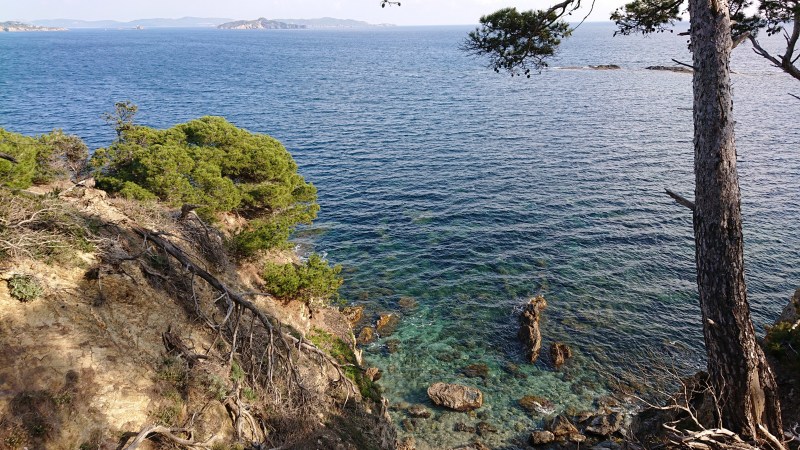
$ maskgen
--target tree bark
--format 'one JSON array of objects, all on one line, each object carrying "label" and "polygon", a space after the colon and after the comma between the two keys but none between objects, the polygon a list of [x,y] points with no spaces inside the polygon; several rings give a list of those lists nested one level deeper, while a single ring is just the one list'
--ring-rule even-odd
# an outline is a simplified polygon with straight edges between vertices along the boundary
[{"label": "tree bark", "polygon": [[729,61],[732,47],[727,0],[690,0],[691,32],[691,48],[693,53],[694,133],[696,190],[695,195],[694,224],[698,289],[708,361],[708,369],[720,407],[721,417],[716,418],[722,426],[752,440],[761,441],[764,436],[757,425],[762,425],[775,436],[782,436],[780,410],[776,383],[762,351],[757,342],[748,304],[744,274],[742,225],[736,155]]}]

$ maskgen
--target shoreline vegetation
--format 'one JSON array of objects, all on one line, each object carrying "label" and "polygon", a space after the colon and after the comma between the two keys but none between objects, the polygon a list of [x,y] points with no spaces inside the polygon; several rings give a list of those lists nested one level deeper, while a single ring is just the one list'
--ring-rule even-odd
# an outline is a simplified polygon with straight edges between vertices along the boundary
[{"label": "shoreline vegetation", "polygon": [[[463,385],[426,380],[429,403],[389,405],[380,388],[381,370],[364,364],[359,346],[393,333],[401,320],[395,313],[373,317],[361,307],[347,307],[338,295],[341,268],[314,254],[296,255],[290,239],[295,227],[313,222],[319,208],[316,189],[301,176],[291,155],[277,139],[238,128],[221,117],[203,117],[162,131],[136,124],[137,106],[121,101],[105,118],[117,131],[117,139],[91,156],[81,138],[57,131],[34,138],[0,129],[0,329],[0,378],[5,394],[0,400],[0,440],[7,448],[135,448],[145,440],[154,448],[243,449],[247,448],[426,449],[414,439],[414,428],[423,421],[435,421],[444,410],[464,414],[453,430],[465,441],[459,449],[482,450],[504,424],[487,422],[480,411],[491,403],[468,379],[485,376],[486,366],[471,364]],[[540,449],[755,448],[711,422],[717,405],[706,373],[686,374],[655,365],[629,379],[620,373],[613,397],[598,400],[596,410],[558,412],[553,399],[522,395],[517,405],[539,419],[542,427],[516,431],[515,445]],[[800,288],[762,342],[778,379],[789,446],[797,449],[800,393]],[[542,340],[539,323],[548,303],[538,296],[521,312],[519,337],[532,364],[539,358]],[[572,348],[556,342],[548,349],[556,371],[572,357]],[[655,379],[668,388],[654,393],[647,382]],[[393,424],[389,410],[404,418]],[[404,304],[413,309],[416,301],[408,297]]]},{"label": "shoreline vegetation", "polygon": [[66,28],[60,27],[49,27],[33,25],[28,24],[16,21],[8,21],[4,22],[0,22],[0,31],[5,32],[45,32],[68,31]]}]

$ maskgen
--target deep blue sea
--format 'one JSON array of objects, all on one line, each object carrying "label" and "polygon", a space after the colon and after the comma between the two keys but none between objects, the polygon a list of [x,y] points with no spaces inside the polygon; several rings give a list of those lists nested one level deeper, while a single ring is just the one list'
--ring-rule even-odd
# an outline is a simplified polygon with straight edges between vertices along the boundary
[{"label": "deep blue sea", "polygon": [[[525,413],[515,401],[526,394],[552,399],[558,409],[587,408],[608,391],[610,374],[638,375],[637,366],[659,358],[688,371],[704,365],[694,271],[691,214],[664,195],[664,187],[692,197],[691,75],[643,70],[647,66],[690,60],[685,37],[669,34],[647,37],[613,37],[611,24],[584,24],[566,41],[551,68],[529,79],[498,75],[458,50],[470,27],[409,27],[322,31],[121,30],[54,33],[0,33],[0,128],[35,135],[57,128],[82,136],[94,149],[109,144],[115,135],[100,117],[117,101],[131,100],[140,106],[139,123],[163,128],[203,115],[222,115],[239,126],[276,137],[294,154],[303,175],[317,186],[322,209],[315,224],[296,235],[303,251],[316,250],[344,267],[343,297],[371,312],[394,311],[404,315],[398,332],[365,348],[365,360],[384,369],[382,383],[391,402],[426,402],[425,389],[434,381],[462,382],[482,388],[487,400],[478,417],[436,411],[436,418],[417,423],[417,443],[437,447],[467,442],[471,435],[452,432],[452,422],[485,420],[503,429],[483,440],[494,446],[511,445],[542,418]],[[800,103],[786,93],[800,93],[800,83],[774,69],[744,45],[735,51],[733,75],[748,284],[753,315],[759,330],[774,319],[800,282]],[[518,311],[528,298],[541,292],[549,302],[542,328],[546,344],[561,340],[575,348],[576,358],[557,372],[545,360],[526,366],[515,338]],[[475,362],[489,365],[488,379],[464,378],[460,369]],[[622,70],[594,71],[580,66],[618,63]],[[413,297],[419,307],[404,311],[398,304],[401,297]],[[399,339],[397,353],[387,352],[387,339]]]}]

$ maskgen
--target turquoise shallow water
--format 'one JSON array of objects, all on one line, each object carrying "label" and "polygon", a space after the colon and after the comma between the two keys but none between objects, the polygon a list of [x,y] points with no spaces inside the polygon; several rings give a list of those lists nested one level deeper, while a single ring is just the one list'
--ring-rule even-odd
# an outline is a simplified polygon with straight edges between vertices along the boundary
[{"label": "turquoise shallow water", "polygon": [[[452,422],[486,420],[504,430],[486,439],[495,447],[514,447],[517,436],[538,422],[514,404],[524,394],[550,398],[559,409],[588,407],[608,390],[609,373],[637,372],[636,365],[656,354],[689,371],[704,364],[695,291],[691,216],[662,193],[667,186],[690,197],[692,191],[691,82],[688,75],[642,70],[645,66],[689,59],[684,38],[669,36],[613,38],[610,25],[586,24],[565,45],[551,69],[526,81],[495,74],[456,50],[468,27],[404,28],[360,31],[228,32],[208,30],[84,31],[48,34],[0,34],[0,126],[33,135],[59,126],[98,147],[113,140],[113,132],[99,117],[118,100],[131,99],[141,107],[140,122],[161,128],[205,114],[224,115],[239,126],[277,136],[294,154],[304,175],[319,187],[322,210],[315,225],[297,234],[302,251],[313,249],[344,265],[343,296],[371,312],[394,311],[404,315],[396,334],[365,347],[365,359],[383,369],[386,395],[393,402],[426,402],[425,390],[432,381],[456,381],[481,387],[488,399],[480,417],[436,411],[436,419],[418,422],[417,440],[437,447],[466,442],[470,435],[452,432]],[[771,322],[800,280],[800,135],[795,128],[800,105],[785,93],[800,91],[800,86],[742,48],[736,51],[733,67],[749,290],[757,326]],[[516,338],[517,312],[528,298],[541,292],[549,300],[543,325],[546,346],[559,339],[576,349],[576,359],[558,372],[545,361],[525,366]],[[459,374],[464,365],[487,363],[488,379],[468,379]],[[618,72],[566,68],[591,64],[619,64]],[[413,297],[419,306],[406,311],[397,304],[402,297]],[[398,352],[388,353],[387,340],[399,339]]]}]

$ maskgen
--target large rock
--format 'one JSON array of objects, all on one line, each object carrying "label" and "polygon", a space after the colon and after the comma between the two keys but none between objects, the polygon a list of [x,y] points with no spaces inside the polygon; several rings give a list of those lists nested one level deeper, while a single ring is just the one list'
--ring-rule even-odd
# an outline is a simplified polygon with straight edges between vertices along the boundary
[{"label": "large rock", "polygon": [[570,347],[566,344],[560,342],[556,342],[551,345],[550,350],[550,355],[552,360],[555,367],[558,368],[564,364],[566,360],[572,357],[572,351]]},{"label": "large rock", "polygon": [[536,431],[532,432],[529,441],[531,445],[535,446],[548,444],[552,443],[555,439],[554,434],[550,431],[543,430],[541,431]]},{"label": "large rock", "polygon": [[600,414],[590,417],[587,421],[588,425],[584,428],[586,432],[599,436],[606,437],[618,431],[622,427],[623,421],[623,415],[619,412],[611,412],[607,414]]},{"label": "large rock", "polygon": [[523,311],[520,316],[520,328],[518,333],[518,337],[526,347],[527,351],[527,357],[531,363],[535,362],[538,358],[540,353],[542,340],[539,324],[541,316],[541,312],[547,305],[546,301],[543,296],[539,296],[532,298]]},{"label": "large rock", "polygon": [[376,337],[375,336],[375,330],[371,327],[364,327],[360,332],[357,339],[357,343],[360,345],[365,345],[370,343],[374,341]]},{"label": "large rock", "polygon": [[559,415],[554,418],[549,427],[555,438],[560,441],[582,442],[585,440],[585,436],[581,435],[577,428],[572,423],[568,418],[562,415]]},{"label": "large rock", "polygon": [[457,411],[464,412],[473,410],[481,407],[483,402],[483,395],[481,391],[476,388],[455,384],[449,384],[438,382],[431,385],[427,390],[427,394],[434,404],[448,408]]}]

